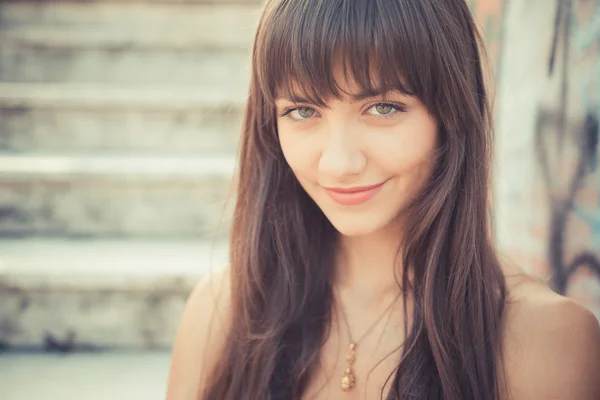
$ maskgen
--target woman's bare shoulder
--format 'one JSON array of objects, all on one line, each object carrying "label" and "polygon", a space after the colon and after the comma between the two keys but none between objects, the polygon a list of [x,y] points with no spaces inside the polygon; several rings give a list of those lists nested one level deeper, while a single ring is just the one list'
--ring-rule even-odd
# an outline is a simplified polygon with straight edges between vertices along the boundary
[{"label": "woman's bare shoulder", "polygon": [[214,272],[202,279],[189,296],[178,330],[173,347],[171,365],[169,375],[167,400],[196,399],[201,387],[204,376],[213,366],[223,347],[230,322],[230,306],[231,302],[230,277],[230,268],[225,268]]},{"label": "woman's bare shoulder", "polygon": [[591,311],[576,302],[557,294],[537,279],[524,275],[507,277],[508,292],[504,323],[504,368],[511,400],[550,398],[560,400],[589,400],[600,399],[600,327],[597,319]]}]

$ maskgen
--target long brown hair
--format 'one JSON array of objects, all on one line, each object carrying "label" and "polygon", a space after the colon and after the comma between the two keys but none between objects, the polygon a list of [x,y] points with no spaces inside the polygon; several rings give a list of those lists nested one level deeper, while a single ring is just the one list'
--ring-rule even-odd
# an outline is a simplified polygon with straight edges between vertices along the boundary
[{"label": "long brown hair", "polygon": [[272,399],[298,399],[305,391],[330,328],[334,252],[338,233],[296,180],[284,158],[278,140],[274,100],[278,94],[292,92],[292,84],[316,105],[324,105],[330,98],[341,98],[341,90],[334,78],[334,64],[342,61],[344,69],[363,90],[376,93],[393,88],[419,98],[439,123],[439,155],[430,181],[411,205],[399,253],[400,285],[409,289],[414,305],[399,365],[390,378],[390,399],[435,399],[464,400],[499,399],[501,321],[505,298],[505,281],[491,240],[488,201],[492,131],[482,68],[481,41],[465,0],[267,0],[254,41],[250,87],[242,130],[236,202],[231,237],[231,325],[223,352],[200,397],[205,400]]}]

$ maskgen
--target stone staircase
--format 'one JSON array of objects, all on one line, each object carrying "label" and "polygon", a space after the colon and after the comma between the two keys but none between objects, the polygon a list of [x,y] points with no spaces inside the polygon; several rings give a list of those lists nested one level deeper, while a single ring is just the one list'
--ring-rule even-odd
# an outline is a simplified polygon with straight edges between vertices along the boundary
[{"label": "stone staircase", "polygon": [[173,0],[13,1],[0,2],[0,217],[0,347],[23,347],[62,351],[90,348],[150,348],[170,346],[187,294],[203,274],[222,267],[227,261],[227,234],[231,215],[225,204],[230,195],[241,117],[249,79],[249,51],[260,10],[260,0]]}]

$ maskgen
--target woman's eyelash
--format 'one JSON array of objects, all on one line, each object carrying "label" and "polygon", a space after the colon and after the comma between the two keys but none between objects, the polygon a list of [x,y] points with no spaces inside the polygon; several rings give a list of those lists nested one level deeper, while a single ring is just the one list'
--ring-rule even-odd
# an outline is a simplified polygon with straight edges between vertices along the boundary
[{"label": "woman's eyelash", "polygon": [[[392,107],[395,111],[400,112],[406,112],[406,107],[403,105],[392,103],[380,102],[382,103],[376,103],[368,107],[367,110],[369,110],[377,106],[388,106]],[[393,113],[389,114],[384,114],[377,117],[381,118],[385,118],[391,115],[395,114],[396,113]]]},{"label": "woman's eyelash", "polygon": [[[376,106],[388,106],[392,107],[395,111],[402,112],[406,112],[406,108],[403,106],[398,104],[382,102],[376,103],[366,108],[369,110]],[[293,107],[285,109],[280,115],[280,117],[289,117],[290,113],[299,109],[308,109],[315,110],[311,107],[303,106],[299,106],[297,107]],[[385,119],[396,113],[391,113],[389,114],[385,114],[375,117],[377,118],[381,118]]]},{"label": "woman's eyelash", "polygon": [[298,110],[300,108],[309,108],[307,107],[291,107],[293,108],[288,108],[283,111],[280,115],[280,117],[284,117],[288,116],[291,112]]},{"label": "woman's eyelash", "polygon": [[289,117],[289,114],[300,109],[307,109],[312,110],[316,112],[316,111],[314,108],[306,106],[298,106],[296,107],[292,107],[285,109],[281,115],[279,116],[284,117]]}]

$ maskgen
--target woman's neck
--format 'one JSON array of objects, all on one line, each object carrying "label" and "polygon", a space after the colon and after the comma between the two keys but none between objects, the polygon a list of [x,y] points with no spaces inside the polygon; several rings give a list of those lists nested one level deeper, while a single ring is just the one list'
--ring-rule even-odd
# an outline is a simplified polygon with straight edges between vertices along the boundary
[{"label": "woman's neck", "polygon": [[400,289],[399,285],[402,275],[402,270],[400,246],[400,237],[397,230],[388,229],[379,231],[367,236],[354,237],[342,236],[339,245],[337,255],[334,284],[338,292],[345,298],[350,298],[367,307],[377,307],[381,304],[386,303],[397,295]]}]

